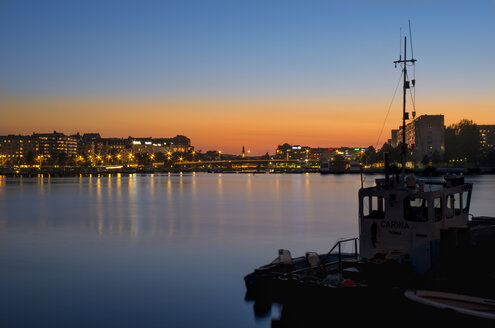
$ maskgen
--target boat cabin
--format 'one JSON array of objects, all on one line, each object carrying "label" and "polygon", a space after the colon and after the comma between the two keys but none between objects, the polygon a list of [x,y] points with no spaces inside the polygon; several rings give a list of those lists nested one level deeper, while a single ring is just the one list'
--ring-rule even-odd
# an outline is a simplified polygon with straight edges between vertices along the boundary
[{"label": "boat cabin", "polygon": [[472,184],[464,182],[463,177],[453,176],[446,176],[444,181],[432,182],[426,182],[413,176],[408,176],[404,179],[377,179],[374,187],[359,189],[359,223],[360,255],[362,262],[379,263],[390,260],[394,260],[400,263],[411,263],[415,274],[422,274],[431,268],[440,255],[440,230],[452,227],[458,227],[467,226],[472,188]]}]

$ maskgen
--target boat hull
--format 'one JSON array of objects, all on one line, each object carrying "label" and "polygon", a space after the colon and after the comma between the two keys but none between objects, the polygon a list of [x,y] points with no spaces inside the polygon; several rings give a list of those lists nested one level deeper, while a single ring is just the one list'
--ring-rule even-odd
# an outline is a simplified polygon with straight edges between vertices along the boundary
[{"label": "boat hull", "polygon": [[414,308],[418,312],[430,315],[440,316],[453,322],[461,321],[476,322],[481,324],[484,323],[493,325],[495,322],[495,300],[490,299],[440,291],[424,290],[412,290],[410,289],[405,291],[404,296]]}]

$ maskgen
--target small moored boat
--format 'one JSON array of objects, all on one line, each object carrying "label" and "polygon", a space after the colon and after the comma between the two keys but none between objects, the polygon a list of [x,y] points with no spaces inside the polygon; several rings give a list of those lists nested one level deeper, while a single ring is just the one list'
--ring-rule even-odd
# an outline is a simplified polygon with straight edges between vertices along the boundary
[{"label": "small moored boat", "polygon": [[452,310],[460,314],[472,317],[495,320],[495,300],[472,296],[435,291],[425,290],[406,290],[405,297],[411,301],[427,306],[443,310]]}]

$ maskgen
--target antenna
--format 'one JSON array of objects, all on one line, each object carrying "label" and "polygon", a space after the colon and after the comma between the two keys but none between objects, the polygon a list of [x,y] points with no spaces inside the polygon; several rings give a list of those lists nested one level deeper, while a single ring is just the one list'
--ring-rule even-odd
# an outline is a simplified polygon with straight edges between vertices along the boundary
[{"label": "antenna", "polygon": [[411,27],[411,23],[409,19],[408,24],[409,22],[409,27],[410,43],[411,53],[411,57],[414,58],[413,49],[412,36]]},{"label": "antenna", "polygon": [[404,60],[400,56],[398,61],[393,61],[395,65],[399,64],[403,64],[403,105],[402,128],[402,149],[401,154],[402,174],[403,178],[405,175],[406,153],[407,153],[406,140],[406,120],[410,118],[406,110],[406,99],[407,89],[410,89],[410,84],[407,78],[407,64],[410,63],[414,64],[417,61],[413,58],[407,60],[407,38],[405,35],[404,40]]},{"label": "antenna", "polygon": [[[415,105],[415,66],[413,62],[413,76],[411,81],[413,89],[412,92],[413,110],[412,115],[414,120],[416,116]],[[409,25],[409,31],[410,41],[411,57],[414,58],[413,49],[412,35],[411,28],[411,22],[410,20],[408,21]]]},{"label": "antenna", "polygon": [[[401,47],[402,49],[402,26],[400,29],[399,47],[399,60],[403,59],[402,58],[402,52]],[[396,65],[397,67],[397,64]]]}]

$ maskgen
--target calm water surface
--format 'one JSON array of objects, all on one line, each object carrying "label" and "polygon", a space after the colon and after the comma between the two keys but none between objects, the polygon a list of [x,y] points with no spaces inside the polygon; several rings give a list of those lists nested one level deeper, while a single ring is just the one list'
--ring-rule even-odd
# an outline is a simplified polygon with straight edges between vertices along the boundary
[{"label": "calm water surface", "polygon": [[[244,275],[275,258],[280,247],[290,249],[293,255],[302,255],[306,251],[327,251],[338,239],[358,236],[357,193],[360,186],[360,175],[242,175],[191,174],[187,175],[156,175],[147,175],[62,178],[0,178],[0,327],[270,327],[270,317],[256,318],[253,312],[253,303],[245,301]],[[475,176],[467,179],[475,184],[471,213],[477,215],[495,215],[495,176]],[[365,185],[371,185],[375,176],[368,176]],[[279,309],[274,308],[271,315],[277,318]]]}]

